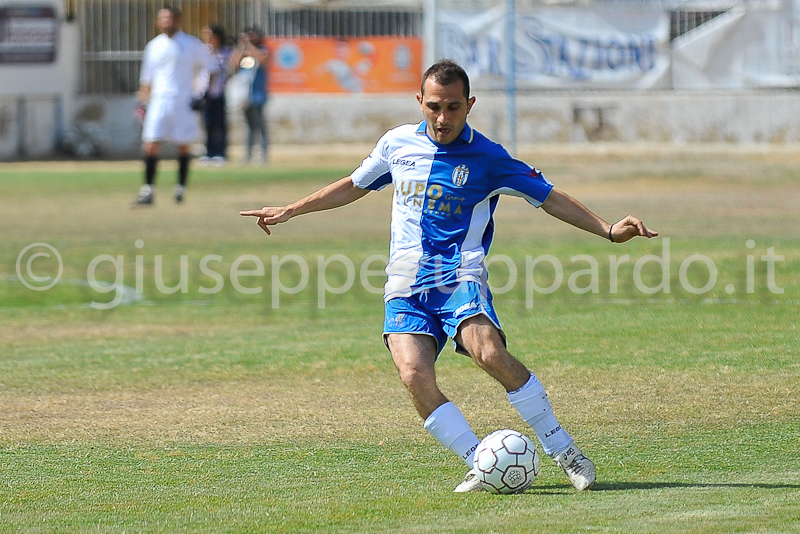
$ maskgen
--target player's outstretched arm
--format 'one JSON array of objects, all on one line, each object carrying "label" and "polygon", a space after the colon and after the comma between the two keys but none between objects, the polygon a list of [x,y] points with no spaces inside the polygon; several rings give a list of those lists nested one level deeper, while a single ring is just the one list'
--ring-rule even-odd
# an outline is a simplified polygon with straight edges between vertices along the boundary
[{"label": "player's outstretched arm", "polygon": [[650,238],[657,236],[658,232],[649,229],[636,217],[629,215],[617,222],[610,225],[579,202],[565,193],[554,189],[541,207],[550,215],[579,228],[602,237],[609,238],[614,242],[622,243],[638,236]]},{"label": "player's outstretched arm", "polygon": [[289,205],[280,207],[265,207],[255,210],[246,210],[240,211],[240,216],[248,216],[257,217],[259,226],[270,236],[271,232],[268,227],[285,222],[298,215],[331,209],[351,203],[366,195],[369,190],[356,187],[350,177],[345,177]]}]

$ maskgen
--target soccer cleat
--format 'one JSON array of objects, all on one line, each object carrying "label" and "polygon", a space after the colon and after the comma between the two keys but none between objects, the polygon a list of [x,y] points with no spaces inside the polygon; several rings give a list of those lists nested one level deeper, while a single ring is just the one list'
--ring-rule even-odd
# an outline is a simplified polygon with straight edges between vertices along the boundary
[{"label": "soccer cleat", "polygon": [[463,481],[455,488],[454,493],[459,493],[485,491],[483,486],[474,469],[470,469],[467,473]]},{"label": "soccer cleat", "polygon": [[594,484],[596,480],[596,471],[593,462],[586,457],[574,444],[566,450],[558,454],[554,458],[555,462],[563,469],[572,485],[578,490],[582,491],[590,489]]},{"label": "soccer cleat", "polygon": [[185,187],[179,184],[178,183],[175,187],[174,192],[174,198],[176,203],[181,203],[183,200],[185,193]]},{"label": "soccer cleat", "polygon": [[134,206],[139,206],[152,205],[154,198],[154,188],[152,185],[144,184],[141,188],[134,204]]}]

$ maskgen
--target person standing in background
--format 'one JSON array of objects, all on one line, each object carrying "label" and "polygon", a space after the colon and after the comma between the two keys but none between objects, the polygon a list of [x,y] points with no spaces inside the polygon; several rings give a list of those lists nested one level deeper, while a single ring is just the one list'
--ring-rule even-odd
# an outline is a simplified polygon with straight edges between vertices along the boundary
[{"label": "person standing in background", "polygon": [[267,89],[268,83],[268,72],[270,56],[269,50],[263,42],[263,35],[259,28],[253,27],[244,31],[239,37],[238,47],[231,56],[231,66],[238,75],[246,76],[251,79],[248,99],[244,106],[244,115],[248,130],[246,150],[246,162],[252,161],[253,155],[253,146],[256,140],[256,136],[260,136],[262,153],[261,162],[266,164],[268,157],[269,136],[264,112],[268,97]]},{"label": "person standing in background", "polygon": [[178,181],[174,191],[175,202],[183,202],[188,177],[190,157],[189,144],[201,134],[191,106],[193,85],[196,71],[204,69],[210,73],[210,85],[215,82],[219,67],[200,40],[181,31],[181,11],[173,7],[165,7],[158,12],[157,25],[161,33],[146,45],[141,72],[138,108],[140,113],[144,115],[142,134],[145,169],[145,181],[135,202],[135,206],[152,205],[154,200],[156,172],[163,142],[171,142],[177,145],[179,166]]},{"label": "person standing in background", "polygon": [[210,72],[203,71],[204,82],[208,88],[205,97],[205,107],[203,114],[206,131],[206,154],[199,158],[199,162],[219,165],[227,163],[226,155],[228,127],[227,123],[225,86],[228,79],[229,63],[232,52],[232,47],[226,45],[226,34],[224,29],[217,25],[210,25],[203,30],[202,37],[210,53],[217,63],[219,70],[213,84],[210,83]]}]

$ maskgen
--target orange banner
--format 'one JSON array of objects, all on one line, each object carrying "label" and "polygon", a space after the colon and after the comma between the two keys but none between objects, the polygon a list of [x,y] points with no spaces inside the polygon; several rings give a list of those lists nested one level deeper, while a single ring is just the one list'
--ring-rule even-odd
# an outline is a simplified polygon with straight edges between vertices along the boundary
[{"label": "orange banner", "polygon": [[272,54],[270,67],[269,86],[271,91],[277,93],[315,92],[324,93],[380,93],[418,91],[421,76],[422,40],[417,38],[397,37],[366,37],[342,39],[322,38],[269,38],[265,40]]}]

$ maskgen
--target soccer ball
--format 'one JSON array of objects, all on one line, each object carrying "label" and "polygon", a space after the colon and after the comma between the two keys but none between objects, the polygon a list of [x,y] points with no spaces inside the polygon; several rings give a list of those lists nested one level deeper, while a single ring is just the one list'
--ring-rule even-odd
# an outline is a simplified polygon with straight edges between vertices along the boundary
[{"label": "soccer ball", "polygon": [[514,430],[506,429],[493,432],[485,437],[478,446],[474,455],[474,469],[479,479],[487,491],[497,494],[511,494],[523,492],[532,485],[540,469],[540,458],[534,445],[528,437]]}]

